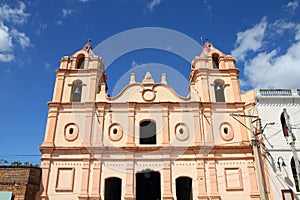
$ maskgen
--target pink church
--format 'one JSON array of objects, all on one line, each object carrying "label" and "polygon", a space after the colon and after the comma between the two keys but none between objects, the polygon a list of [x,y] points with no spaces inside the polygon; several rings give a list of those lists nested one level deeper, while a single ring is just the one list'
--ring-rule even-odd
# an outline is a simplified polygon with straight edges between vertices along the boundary
[{"label": "pink church", "polygon": [[253,147],[250,141],[254,133],[245,127],[253,124],[246,118],[239,118],[240,123],[229,114],[248,115],[256,113],[253,96],[247,93],[241,95],[238,76],[239,71],[232,56],[223,53],[214,47],[212,43],[206,42],[200,55],[195,57],[191,64],[189,80],[189,93],[185,98],[179,95],[167,84],[167,74],[161,74],[161,82],[155,82],[149,72],[145,74],[144,79],[139,83],[132,72],[127,86],[115,97],[108,96],[104,62],[101,57],[95,55],[89,43],[72,55],[62,57],[56,76],[53,98],[48,104],[49,110],[44,140],[40,148],[42,155],[42,190],[39,198],[43,200],[122,200],[192,200],[270,199],[262,188],[267,188],[267,182],[257,169],[264,169],[263,159],[257,164],[254,158]]}]

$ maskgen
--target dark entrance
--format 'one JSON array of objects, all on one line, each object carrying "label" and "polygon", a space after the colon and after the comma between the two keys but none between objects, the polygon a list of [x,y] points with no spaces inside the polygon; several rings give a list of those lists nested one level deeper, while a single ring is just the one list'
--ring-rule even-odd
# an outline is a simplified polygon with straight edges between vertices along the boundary
[{"label": "dark entrance", "polygon": [[136,174],[136,200],[161,200],[161,189],[160,178],[160,174],[159,172],[149,171],[144,171],[146,172],[141,172]]},{"label": "dark entrance", "polygon": [[192,192],[192,179],[188,177],[180,177],[176,179],[176,194],[177,200],[191,200],[193,199]]},{"label": "dark entrance", "polygon": [[120,178],[112,177],[113,178],[109,178],[105,179],[105,200],[121,200],[122,180]]}]

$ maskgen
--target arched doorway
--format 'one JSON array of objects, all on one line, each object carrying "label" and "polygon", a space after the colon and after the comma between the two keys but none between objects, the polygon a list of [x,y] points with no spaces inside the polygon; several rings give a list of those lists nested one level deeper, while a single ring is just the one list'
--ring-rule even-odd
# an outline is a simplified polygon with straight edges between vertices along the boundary
[{"label": "arched doorway", "polygon": [[188,177],[179,177],[177,178],[176,179],[176,194],[177,200],[191,200],[193,199],[192,190],[192,179]]},{"label": "arched doorway", "polygon": [[160,174],[161,173],[148,170],[142,172],[136,173],[136,200],[161,200],[161,187]]},{"label": "arched doorway", "polygon": [[122,181],[120,178],[114,177],[109,178],[105,179],[105,196],[104,200],[121,200]]}]

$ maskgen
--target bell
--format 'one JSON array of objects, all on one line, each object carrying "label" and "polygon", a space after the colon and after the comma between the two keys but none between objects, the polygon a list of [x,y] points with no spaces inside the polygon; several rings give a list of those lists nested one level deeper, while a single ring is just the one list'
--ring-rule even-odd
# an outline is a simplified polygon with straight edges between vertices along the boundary
[{"label": "bell", "polygon": [[80,88],[78,87],[76,87],[74,93],[75,94],[80,94],[81,92],[80,93]]}]

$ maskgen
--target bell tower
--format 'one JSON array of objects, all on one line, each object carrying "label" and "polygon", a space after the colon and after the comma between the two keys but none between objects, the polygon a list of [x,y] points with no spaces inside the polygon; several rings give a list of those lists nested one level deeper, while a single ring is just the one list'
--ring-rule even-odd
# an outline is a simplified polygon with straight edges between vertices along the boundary
[{"label": "bell tower", "polygon": [[235,62],[234,58],[230,55],[226,55],[214,47],[212,43],[206,42],[203,47],[203,50],[200,56],[196,56],[192,63],[192,67],[190,75],[190,81],[191,85],[194,85],[194,90],[199,97],[201,102],[240,102],[240,91],[238,77],[239,69],[235,67]]},{"label": "bell tower", "polygon": [[104,62],[101,57],[95,55],[89,41],[83,48],[75,53],[71,56],[65,56],[61,59],[59,68],[56,72],[56,78],[52,102],[48,102],[49,111],[45,137],[45,139],[42,145],[41,149],[46,146],[50,147],[54,145],[55,135],[57,124],[59,110],[66,110],[67,107],[71,113],[72,112],[82,107],[93,109],[96,98],[96,94],[107,89],[106,80],[106,76],[104,68]]},{"label": "bell tower", "polygon": [[[42,155],[41,161],[42,173],[42,183],[43,187],[41,199],[47,200],[51,189],[48,188],[50,172],[54,170],[56,174],[63,173],[57,180],[56,191],[65,190],[64,179],[66,175],[69,179],[74,176],[73,171],[68,169],[57,168],[68,159],[67,155],[75,152],[80,155],[82,150],[92,145],[93,140],[92,136],[93,128],[93,121],[95,117],[95,103],[97,94],[101,92],[106,93],[107,86],[106,83],[106,76],[104,68],[104,63],[101,57],[95,55],[89,41],[82,49],[69,56],[64,56],[60,61],[60,66],[56,73],[56,78],[52,101],[47,103],[49,108],[44,140],[40,148]],[[87,193],[86,185],[84,183],[80,191],[79,197],[85,197]],[[81,161],[78,165],[86,166],[87,162],[85,162],[87,158],[76,158]],[[88,173],[83,166],[83,174]],[[71,183],[69,183],[68,187],[71,187]]]}]

